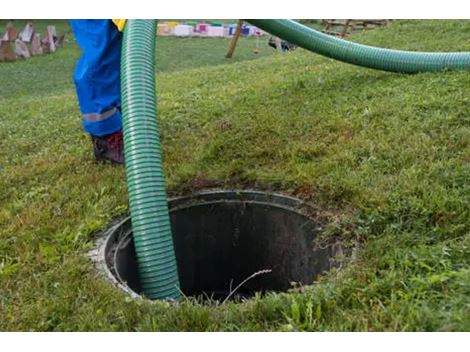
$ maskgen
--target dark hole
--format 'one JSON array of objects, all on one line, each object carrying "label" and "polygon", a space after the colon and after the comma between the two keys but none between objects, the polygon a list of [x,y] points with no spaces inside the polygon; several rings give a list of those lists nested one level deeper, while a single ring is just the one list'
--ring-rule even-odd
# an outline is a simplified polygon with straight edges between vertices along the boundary
[{"label": "dark hole", "polygon": [[[236,299],[248,298],[256,292],[264,293],[268,291],[285,291],[292,287],[292,283],[311,284],[317,276],[331,267],[332,248],[315,249],[315,238],[321,230],[316,222],[302,213],[300,202],[293,198],[257,192],[216,192],[205,193],[190,197],[173,199],[169,203],[181,289],[185,295],[209,297],[213,299],[223,299],[241,282],[261,270],[270,270],[270,272],[259,274],[249,280],[232,296]],[[141,293],[138,283],[137,267],[130,227],[130,222],[128,218],[116,231],[114,238],[107,247],[107,263],[118,279],[136,293]]]}]

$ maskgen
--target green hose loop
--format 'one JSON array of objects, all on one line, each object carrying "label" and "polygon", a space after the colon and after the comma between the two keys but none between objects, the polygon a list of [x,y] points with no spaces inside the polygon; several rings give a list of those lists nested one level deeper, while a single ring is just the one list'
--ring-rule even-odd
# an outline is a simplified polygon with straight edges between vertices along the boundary
[{"label": "green hose loop", "polygon": [[251,19],[247,21],[263,30],[310,51],[344,62],[364,67],[387,71],[402,73],[412,73],[449,70],[466,69],[470,68],[470,52],[441,52],[437,53],[419,52],[414,52],[379,48],[353,43],[324,34],[291,20],[282,19],[278,20]]},{"label": "green hose loop", "polygon": [[158,124],[156,110],[155,65],[156,20],[128,20],[124,32],[121,59],[121,87],[125,164],[134,242],[136,253],[140,283],[144,295],[151,299],[178,299],[180,295],[178,275],[166,195]]}]

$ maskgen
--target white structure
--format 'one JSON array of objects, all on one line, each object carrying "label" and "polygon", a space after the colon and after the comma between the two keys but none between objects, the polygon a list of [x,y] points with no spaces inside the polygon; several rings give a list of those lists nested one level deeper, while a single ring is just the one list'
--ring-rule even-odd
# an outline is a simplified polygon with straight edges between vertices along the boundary
[{"label": "white structure", "polygon": [[183,37],[192,36],[193,34],[193,26],[187,25],[178,25],[174,27],[174,35],[176,36]]},{"label": "white structure", "polygon": [[[234,34],[237,26],[233,24],[220,26],[213,26],[207,23],[199,23],[195,25],[181,24],[177,22],[173,22],[164,22],[158,23],[157,34],[160,36],[195,37],[232,37]],[[242,36],[252,36],[265,35],[267,33],[254,26],[247,24],[243,26],[241,33]]]},{"label": "white structure", "polygon": [[207,36],[210,37],[224,37],[224,27],[220,26],[221,27],[208,26],[207,31]]}]

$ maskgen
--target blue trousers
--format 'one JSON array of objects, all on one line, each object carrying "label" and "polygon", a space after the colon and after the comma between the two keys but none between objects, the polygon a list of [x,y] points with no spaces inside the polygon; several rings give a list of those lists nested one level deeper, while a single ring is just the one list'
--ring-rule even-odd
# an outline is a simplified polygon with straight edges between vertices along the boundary
[{"label": "blue trousers", "polygon": [[96,136],[102,136],[114,133],[122,128],[120,88],[120,56],[122,35],[110,20],[70,20],[71,26],[76,40],[82,51],[82,56],[77,62],[74,74],[74,80],[82,117],[83,128],[86,132]]}]

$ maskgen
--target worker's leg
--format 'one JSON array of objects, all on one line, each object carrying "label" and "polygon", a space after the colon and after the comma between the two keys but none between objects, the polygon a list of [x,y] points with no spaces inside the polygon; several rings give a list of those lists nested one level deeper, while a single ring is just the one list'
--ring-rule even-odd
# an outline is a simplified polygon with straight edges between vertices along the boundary
[{"label": "worker's leg", "polygon": [[121,34],[110,20],[71,20],[71,24],[76,40],[82,51],[82,56],[77,63],[74,75],[75,84],[82,116],[84,130],[94,136],[105,136],[121,130],[122,126],[120,109],[121,105],[120,92],[120,66]]}]

